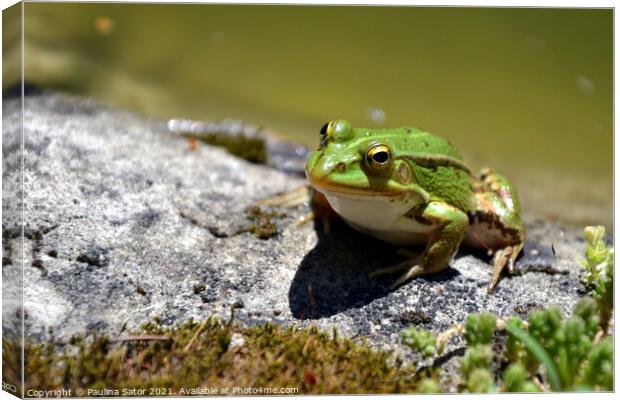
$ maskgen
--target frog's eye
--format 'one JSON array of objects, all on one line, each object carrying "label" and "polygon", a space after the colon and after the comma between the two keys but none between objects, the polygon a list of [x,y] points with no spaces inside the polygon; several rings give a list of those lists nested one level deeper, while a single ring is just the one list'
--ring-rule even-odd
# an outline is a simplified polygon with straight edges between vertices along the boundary
[{"label": "frog's eye", "polygon": [[379,143],[377,143],[370,146],[367,151],[366,156],[366,164],[371,171],[376,173],[381,174],[388,172],[391,168],[393,164],[393,160],[390,148],[386,145]]},{"label": "frog's eye", "polygon": [[352,137],[352,131],[351,126],[349,122],[345,120],[336,120],[331,123],[331,133],[328,126],[328,135],[331,135],[335,141],[344,141]]},{"label": "frog's eye", "polygon": [[323,136],[327,135],[327,131],[329,123],[328,121],[327,123],[325,123],[322,127],[320,131],[320,134]]}]

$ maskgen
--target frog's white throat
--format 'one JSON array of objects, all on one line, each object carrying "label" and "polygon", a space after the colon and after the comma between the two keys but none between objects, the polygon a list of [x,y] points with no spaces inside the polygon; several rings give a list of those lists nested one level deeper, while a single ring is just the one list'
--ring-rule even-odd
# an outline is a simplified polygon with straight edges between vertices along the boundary
[{"label": "frog's white throat", "polygon": [[375,237],[386,242],[402,246],[425,243],[428,235],[433,228],[429,225],[422,224],[406,214],[416,205],[421,203],[425,200],[415,192],[397,196],[377,193],[357,194],[330,191],[325,189],[321,190],[331,207],[352,227],[357,230]]}]

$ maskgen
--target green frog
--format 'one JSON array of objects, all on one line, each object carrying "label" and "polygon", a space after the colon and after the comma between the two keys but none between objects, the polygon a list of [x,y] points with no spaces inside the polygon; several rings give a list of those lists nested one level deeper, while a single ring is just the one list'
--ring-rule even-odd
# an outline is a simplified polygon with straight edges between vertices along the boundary
[{"label": "green frog", "polygon": [[487,291],[491,293],[506,265],[510,273],[514,272],[515,260],[523,248],[525,237],[524,225],[520,217],[520,206],[516,191],[505,177],[486,168],[475,176],[458,151],[448,140],[420,129],[409,127],[385,129],[353,128],[348,121],[340,119],[325,124],[321,130],[321,142],[319,147],[310,157],[306,166],[306,176],[311,186],[323,195],[333,210],[351,227],[386,242],[400,246],[425,245],[424,253],[416,254],[404,249],[400,252],[408,256],[407,260],[399,264],[371,272],[371,277],[405,271],[392,285],[392,289],[417,276],[439,272],[448,266],[461,244],[486,250],[493,255],[493,272]]}]

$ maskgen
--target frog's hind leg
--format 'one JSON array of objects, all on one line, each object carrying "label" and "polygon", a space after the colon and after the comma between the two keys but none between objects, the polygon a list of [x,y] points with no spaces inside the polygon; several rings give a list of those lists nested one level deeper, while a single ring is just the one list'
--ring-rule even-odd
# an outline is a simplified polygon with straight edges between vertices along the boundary
[{"label": "frog's hind leg", "polygon": [[479,180],[474,185],[476,204],[475,210],[470,214],[470,228],[465,243],[471,247],[485,249],[493,255],[493,273],[487,289],[488,294],[493,290],[500,278],[502,271],[507,267],[509,273],[513,273],[516,259],[523,248],[525,237],[525,230],[524,225],[520,218],[520,204],[515,190],[505,177],[488,169],[482,169]]},{"label": "frog's hind leg", "polygon": [[416,255],[412,252],[408,251],[408,249],[405,253],[404,249],[399,249],[398,253],[406,256],[410,258],[407,260],[392,266],[371,271],[368,275],[369,278],[373,278],[378,276],[390,274],[401,271],[405,270],[409,270],[414,266],[418,264],[422,261],[421,255]]},{"label": "frog's hind leg", "polygon": [[433,231],[430,236],[424,253],[394,266],[373,272],[372,276],[399,271],[404,269],[408,270],[390,286],[391,290],[415,277],[441,271],[447,267],[455,254],[468,229],[468,217],[464,212],[449,204],[437,201],[432,201],[423,208],[412,211],[409,216],[421,223],[433,226]]}]

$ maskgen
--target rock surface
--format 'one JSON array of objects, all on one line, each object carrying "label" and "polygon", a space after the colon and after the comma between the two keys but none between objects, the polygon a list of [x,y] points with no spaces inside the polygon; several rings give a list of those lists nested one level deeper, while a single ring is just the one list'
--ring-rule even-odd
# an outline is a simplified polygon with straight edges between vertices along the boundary
[{"label": "rock surface", "polygon": [[[464,320],[469,313],[488,311],[500,316],[526,315],[531,309],[557,303],[566,314],[582,294],[579,261],[584,246],[580,231],[541,221],[529,221],[527,255],[520,260],[524,274],[503,278],[490,296],[485,291],[491,272],[487,257],[461,252],[450,267],[436,276],[417,279],[391,292],[388,287],[395,276],[374,280],[367,278],[368,272],[400,261],[395,248],[355,232],[341,223],[334,223],[326,235],[321,224],[296,225],[296,220],[310,210],[306,205],[286,210],[286,217],[276,220],[281,233],[265,241],[242,229],[250,224],[243,210],[255,201],[305,184],[303,178],[237,159],[220,148],[202,145],[193,151],[185,139],[169,134],[163,121],[153,120],[109,108],[91,101],[52,93],[26,97],[24,115],[25,153],[25,210],[24,299],[26,337],[31,340],[48,340],[51,330],[56,340],[67,340],[72,334],[96,331],[117,335],[125,324],[130,329],[158,317],[167,324],[216,315],[228,318],[234,304],[236,320],[249,325],[271,321],[286,325],[306,326],[315,325],[352,337],[362,337],[375,346],[393,349],[411,360],[412,354],[400,344],[400,331],[411,324],[438,332]],[[4,186],[3,258],[5,333],[12,331],[10,321],[19,307],[19,290],[7,284],[20,278],[18,193],[9,192],[19,181],[19,100],[4,101],[4,180],[13,184]],[[560,273],[537,271],[549,263]],[[446,352],[458,352],[459,340],[455,339]]]}]

